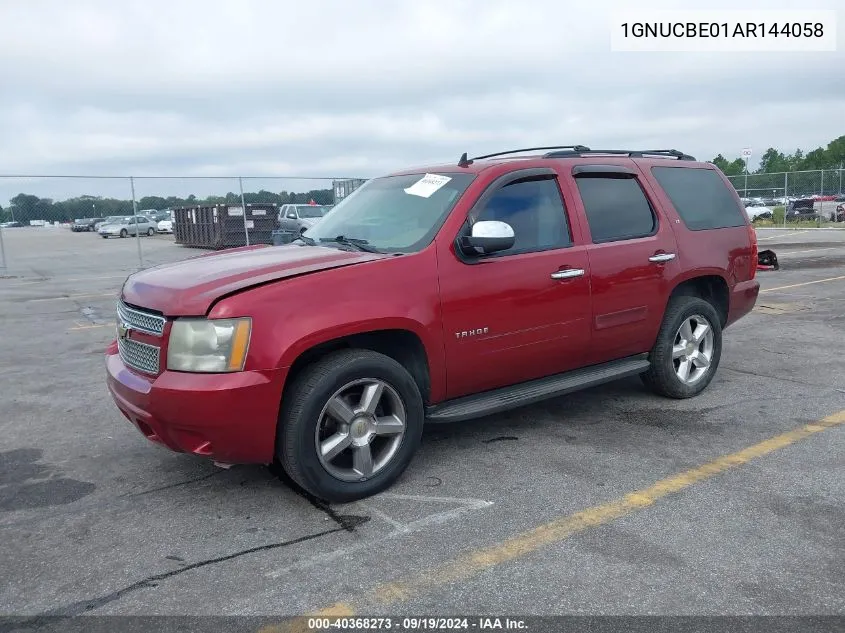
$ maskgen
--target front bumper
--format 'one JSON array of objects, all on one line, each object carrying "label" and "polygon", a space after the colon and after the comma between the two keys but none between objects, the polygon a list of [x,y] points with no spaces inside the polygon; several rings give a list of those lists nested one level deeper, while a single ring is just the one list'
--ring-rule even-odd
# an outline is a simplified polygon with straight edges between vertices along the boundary
[{"label": "front bumper", "polygon": [[285,370],[253,371],[225,374],[194,374],[164,370],[158,377],[143,376],[127,368],[119,356],[115,342],[106,350],[106,363],[108,388],[119,410],[147,439],[175,451],[207,456],[217,461],[229,463],[272,463],[274,455],[276,429]]}]

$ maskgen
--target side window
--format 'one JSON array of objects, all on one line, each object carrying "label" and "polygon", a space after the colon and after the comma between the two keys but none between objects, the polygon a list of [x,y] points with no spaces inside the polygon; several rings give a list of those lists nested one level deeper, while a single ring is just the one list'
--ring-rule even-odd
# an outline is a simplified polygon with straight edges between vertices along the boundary
[{"label": "side window", "polygon": [[501,188],[474,217],[472,221],[503,221],[513,228],[515,236],[515,244],[510,250],[498,252],[495,256],[508,255],[570,246],[572,242],[564,206],[556,178],[518,180]]},{"label": "side window", "polygon": [[593,243],[598,243],[645,237],[653,234],[657,227],[656,217],[641,187],[635,178],[591,177],[576,178],[579,192],[585,208]]},{"label": "side window", "polygon": [[128,220],[128,224],[135,224],[136,222],[135,218],[133,217]]},{"label": "side window", "polygon": [[704,169],[669,167],[656,167],[651,170],[653,175],[667,195],[688,229],[693,230],[703,230],[744,226],[746,222],[744,212],[727,186],[717,173],[711,169]]}]

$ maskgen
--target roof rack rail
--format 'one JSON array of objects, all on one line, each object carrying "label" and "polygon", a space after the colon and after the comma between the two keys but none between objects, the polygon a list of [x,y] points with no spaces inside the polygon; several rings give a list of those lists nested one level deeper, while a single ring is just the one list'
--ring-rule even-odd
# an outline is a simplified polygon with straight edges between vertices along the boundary
[{"label": "roof rack rail", "polygon": [[494,157],[530,151],[561,150],[571,150],[575,152],[589,152],[591,148],[581,145],[561,145],[558,146],[534,147],[510,150],[469,158],[467,152],[463,153],[458,162],[458,166],[463,167],[467,167],[475,161]]},{"label": "roof rack rail", "polygon": [[542,157],[547,158],[555,158],[578,157],[587,154],[598,154],[621,155],[633,158],[641,158],[647,156],[652,156],[671,157],[679,160],[696,161],[695,157],[673,149],[639,150],[594,150],[588,149],[584,150],[572,149],[573,150],[555,151],[549,152]]}]

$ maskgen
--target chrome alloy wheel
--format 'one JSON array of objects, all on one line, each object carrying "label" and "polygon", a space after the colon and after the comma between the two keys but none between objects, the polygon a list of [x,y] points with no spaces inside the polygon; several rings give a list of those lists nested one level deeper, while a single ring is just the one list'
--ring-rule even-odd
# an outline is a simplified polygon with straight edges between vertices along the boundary
[{"label": "chrome alloy wheel", "polygon": [[406,430],[406,412],[404,404],[396,390],[382,380],[367,378],[348,383],[333,394],[321,411],[315,433],[317,456],[324,469],[334,477],[343,481],[366,481],[382,471],[391,461],[398,451]]},{"label": "chrome alloy wheel", "polygon": [[714,336],[712,328],[708,320],[703,315],[693,315],[684,320],[677,332],[673,343],[672,358],[675,373],[682,383],[690,385],[694,384],[700,380],[708,373],[714,353]]}]

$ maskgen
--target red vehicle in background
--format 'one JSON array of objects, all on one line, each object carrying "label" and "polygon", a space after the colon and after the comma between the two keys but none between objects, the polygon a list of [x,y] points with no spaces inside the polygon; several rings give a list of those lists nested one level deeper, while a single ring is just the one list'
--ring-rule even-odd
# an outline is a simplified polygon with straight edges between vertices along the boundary
[{"label": "red vehicle in background", "polygon": [[713,379],[721,358],[723,330],[751,311],[759,294],[757,238],[733,187],[715,166],[674,150],[592,150],[582,145],[507,152],[396,173],[367,181],[289,245],[244,247],[141,271],[130,276],[120,292],[118,337],[105,356],[109,389],[119,409],[147,438],[170,448],[230,463],[280,463],[295,482],[322,500],[351,501],[385,490],[406,470],[420,442],[424,422],[456,421],[491,414],[635,374],[658,395],[685,399],[701,393]]}]

